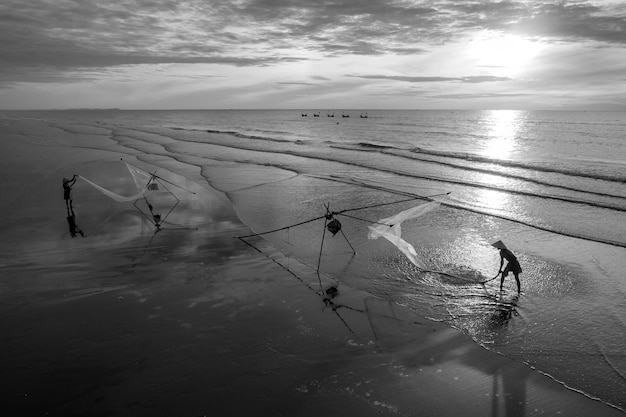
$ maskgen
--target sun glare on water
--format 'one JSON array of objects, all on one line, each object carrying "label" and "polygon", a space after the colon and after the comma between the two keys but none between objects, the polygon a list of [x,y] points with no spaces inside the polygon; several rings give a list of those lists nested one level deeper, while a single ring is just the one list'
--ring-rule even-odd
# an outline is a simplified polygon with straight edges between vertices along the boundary
[{"label": "sun glare on water", "polygon": [[484,133],[485,139],[481,154],[489,158],[496,159],[509,159],[517,147],[525,128],[526,120],[526,112],[515,110],[492,110],[484,112],[483,121],[485,129]]},{"label": "sun glare on water", "polygon": [[521,73],[528,69],[533,59],[540,51],[542,45],[538,42],[529,40],[519,36],[513,35],[494,35],[485,33],[470,41],[468,45],[467,53],[471,60],[476,66],[489,69],[492,75],[505,76],[513,76]]},{"label": "sun glare on water", "polygon": [[[481,155],[490,159],[501,162],[515,157],[515,152],[520,148],[519,144],[523,139],[527,121],[527,115],[526,111],[508,110],[492,110],[483,112],[482,118],[483,132],[484,139],[481,144]],[[509,177],[488,173],[478,174],[477,179],[488,186],[480,189],[477,195],[477,203],[482,207],[486,207],[496,212],[507,207],[511,208],[510,194],[499,190],[511,188]]]}]

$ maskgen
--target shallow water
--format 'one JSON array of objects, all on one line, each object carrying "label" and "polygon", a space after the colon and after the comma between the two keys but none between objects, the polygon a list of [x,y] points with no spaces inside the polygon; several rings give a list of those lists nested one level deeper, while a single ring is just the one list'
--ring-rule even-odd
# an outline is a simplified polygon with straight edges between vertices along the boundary
[{"label": "shallow water", "polygon": [[[53,112],[17,115],[54,119],[58,126],[71,131],[85,125],[101,127],[103,142],[113,139],[150,165],[167,167],[169,159],[200,168],[202,177],[212,186],[227,193],[240,218],[258,233],[317,218],[320,219],[264,236],[287,256],[323,271],[341,285],[360,289],[408,307],[431,320],[443,321],[470,334],[478,343],[548,374],[572,388],[624,409],[626,394],[626,360],[622,348],[626,327],[626,285],[623,274],[626,239],[626,197],[625,182],[626,144],[621,138],[626,124],[625,113],[509,112],[369,112],[369,118],[302,118],[298,112],[281,111],[125,112]],[[408,192],[422,196],[444,193],[441,209],[403,225],[403,234],[430,269],[450,275],[420,271],[386,240],[367,241],[367,224],[417,204],[420,200],[349,212],[357,218],[337,215],[345,233],[331,238],[324,230],[325,205],[336,211],[403,200]],[[522,295],[516,300],[514,280],[509,276],[501,299],[497,280],[482,285],[478,282],[494,277],[499,264],[497,251],[489,243],[502,238],[522,263]]]}]

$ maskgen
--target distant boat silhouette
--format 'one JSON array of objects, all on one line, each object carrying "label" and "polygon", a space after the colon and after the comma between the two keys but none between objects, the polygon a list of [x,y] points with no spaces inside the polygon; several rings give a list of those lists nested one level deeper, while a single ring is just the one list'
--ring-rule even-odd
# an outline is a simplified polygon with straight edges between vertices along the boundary
[{"label": "distant boat silhouette", "polygon": [[334,117],[334,111],[333,113],[327,112],[327,117]]},{"label": "distant boat silhouette", "polygon": [[320,115],[319,111],[318,113],[314,113],[313,117],[314,116],[315,117],[319,117]]},{"label": "distant boat silhouette", "polygon": [[363,112],[360,116],[360,118],[368,118],[368,115],[366,111],[364,114]]},{"label": "distant boat silhouette", "polygon": [[350,115],[348,114],[344,114],[343,110],[342,113],[342,117],[347,118],[345,117],[350,117]]},{"label": "distant boat silhouette", "polygon": [[301,117],[307,117],[307,113],[301,113]]}]

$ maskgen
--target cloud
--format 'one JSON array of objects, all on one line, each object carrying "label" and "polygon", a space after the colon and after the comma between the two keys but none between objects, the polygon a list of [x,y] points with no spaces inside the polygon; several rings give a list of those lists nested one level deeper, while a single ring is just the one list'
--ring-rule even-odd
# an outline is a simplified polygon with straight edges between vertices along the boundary
[{"label": "cloud", "polygon": [[508,28],[517,33],[534,36],[550,37],[566,42],[593,41],[614,44],[626,45],[626,7],[622,5],[608,6],[604,8],[584,2],[560,2],[540,4],[533,8],[531,13],[525,16],[521,16],[516,22],[509,24]]},{"label": "cloud", "polygon": [[276,84],[282,86],[296,85],[297,86],[314,86],[319,85],[315,83],[303,82],[280,82]]},{"label": "cloud", "polygon": [[509,81],[512,79],[508,77],[488,76],[475,76],[453,77],[425,76],[398,76],[376,75],[346,75],[350,77],[369,79],[379,79],[399,81],[413,83],[449,82],[472,83],[477,83],[501,81]]},{"label": "cloud", "polygon": [[225,0],[172,2],[168,0],[123,0],[114,2],[37,0],[33,1],[5,0],[0,8],[0,32],[3,42],[0,46],[0,58],[5,65],[35,68],[38,64],[64,69],[74,67],[101,67],[147,63],[217,63],[242,66],[274,65],[283,62],[304,59],[305,55],[293,51],[306,51],[328,57],[350,54],[369,56],[388,54],[410,55],[424,53],[435,46],[466,35],[468,31],[485,30],[507,30],[534,36],[549,36],[563,41],[583,39],[626,44],[626,10],[618,5],[602,7],[583,2],[566,3],[513,1],[487,2],[469,2],[427,1],[418,6],[405,1],[372,0],[365,3],[359,0],[332,1],[286,0]]},{"label": "cloud", "polygon": [[618,3],[614,4],[609,3],[598,5],[584,1],[509,1],[505,0],[497,2],[472,2],[451,4],[442,9],[454,13],[455,18],[453,23],[454,27],[464,30],[493,30],[538,37],[549,38],[563,42],[570,42],[593,41],[626,45],[626,5]]},{"label": "cloud", "polygon": [[520,93],[460,93],[458,94],[447,94],[431,95],[430,97],[434,98],[457,99],[462,99],[467,100],[487,98],[518,98],[532,96],[532,94]]},{"label": "cloud", "polygon": [[[45,83],[64,84],[105,80],[109,82],[137,82],[145,68],[171,65],[170,70],[197,67],[202,72],[195,77],[221,77],[222,88],[259,86],[273,92],[276,86],[301,85],[312,96],[319,92],[322,84],[330,90],[373,94],[364,84],[368,80],[386,80],[392,83],[430,84],[439,88],[485,87],[519,85],[524,77],[496,65],[474,65],[480,60],[467,54],[463,43],[486,34],[514,34],[530,37],[538,43],[560,48],[564,45],[593,49],[623,57],[626,46],[626,5],[620,1],[504,0],[499,1],[401,0],[188,0],[178,2],[167,0],[117,0],[113,2],[94,0],[3,0],[0,5],[0,87],[17,86],[21,83]],[[591,69],[585,61],[576,69],[573,57],[560,64],[551,56],[542,61],[538,59],[526,70],[533,75],[528,88],[549,82],[576,82],[579,89],[585,81],[584,77],[601,76],[601,68]],[[605,71],[608,83],[615,82],[618,72],[624,68],[624,58],[616,58]],[[193,79],[192,71],[186,69],[181,77]],[[130,74],[132,67],[137,74],[126,79],[119,73]],[[388,76],[375,74],[421,74]],[[282,88],[284,94],[294,89]],[[145,76],[140,82],[150,83]]]},{"label": "cloud", "polygon": [[35,68],[40,65],[62,69],[89,67],[109,67],[123,65],[165,63],[215,63],[239,66],[253,66],[274,64],[299,58],[275,54],[259,54],[252,47],[235,49],[238,37],[229,32],[222,33],[219,29],[225,25],[214,13],[194,15],[194,11],[206,11],[187,7],[187,3],[173,7],[171,2],[157,1],[101,3],[89,2],[24,2],[8,0],[7,12],[0,12],[0,34],[4,41],[0,47],[0,57],[4,65],[25,68]]}]

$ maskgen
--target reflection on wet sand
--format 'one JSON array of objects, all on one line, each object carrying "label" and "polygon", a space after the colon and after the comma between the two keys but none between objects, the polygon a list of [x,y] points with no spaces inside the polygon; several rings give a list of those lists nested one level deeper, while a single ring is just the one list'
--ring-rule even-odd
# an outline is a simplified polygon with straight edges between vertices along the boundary
[{"label": "reflection on wet sand", "polygon": [[504,293],[499,294],[499,299],[494,309],[495,310],[489,321],[494,331],[502,327],[506,327],[511,319],[518,314],[516,309],[519,296],[515,296],[509,300],[505,297]]},{"label": "reflection on wet sand", "polygon": [[78,226],[76,222],[76,216],[73,208],[70,204],[67,207],[67,216],[66,218],[68,223],[70,236],[75,238],[77,234],[79,234],[83,237],[84,237],[84,233]]},{"label": "reflection on wet sand", "polygon": [[[484,391],[490,398],[490,414],[486,413],[484,415],[511,417],[526,417],[527,392],[525,379],[532,374],[532,370],[525,367],[514,366],[507,358],[493,355],[482,347],[469,342],[467,336],[455,331],[443,331],[426,335],[419,331],[419,322],[400,307],[384,300],[369,298],[365,300],[368,318],[377,341],[387,348],[399,349],[403,354],[398,357],[396,367],[400,364],[407,369],[422,369],[426,367],[443,369],[449,364],[459,361],[469,368],[491,377],[492,383],[490,392],[484,387],[477,386],[477,392]],[[494,334],[506,331],[507,322],[515,315],[515,305],[502,299],[502,304],[494,306],[492,314],[486,324]],[[460,383],[479,382],[453,377]],[[416,351],[411,350],[411,346],[416,346]]]},{"label": "reflection on wet sand", "polygon": [[[510,368],[504,367],[497,367],[492,374],[493,381],[492,398],[492,417],[496,417],[502,415],[506,417],[524,417],[526,414],[526,384],[523,378],[520,378],[519,372],[511,372]],[[493,336],[493,340],[497,346],[504,338],[504,334],[507,330],[510,320],[518,314],[516,309],[519,296],[515,296],[509,299],[503,292],[500,292],[497,303],[491,316],[488,323],[489,330]],[[499,397],[504,399],[504,413],[500,414],[501,405],[498,400]]]},{"label": "reflection on wet sand", "polygon": [[[460,362],[470,370],[463,377],[455,376],[442,383],[448,390],[457,389],[471,390],[478,395],[488,395],[490,399],[483,415],[514,417],[526,416],[526,377],[532,374],[531,370],[513,363],[504,357],[496,356],[476,344],[468,336],[442,324],[438,325],[421,318],[412,311],[391,301],[369,295],[353,288],[344,287],[337,282],[329,281],[329,277],[317,274],[314,268],[303,266],[267,246],[261,241],[254,241],[263,248],[262,253],[272,261],[290,272],[291,276],[319,297],[323,309],[332,313],[355,341],[366,344],[370,341],[386,355],[391,355],[390,370],[406,378],[417,377],[426,368],[433,372],[440,372],[445,369],[458,375],[455,363]],[[483,323],[491,333],[505,332],[508,321],[515,316],[516,301],[503,295],[490,302],[491,314]],[[473,378],[474,372],[491,378],[492,383],[490,387],[480,384],[463,388],[463,384],[474,384]],[[416,387],[417,392],[421,392],[422,387]],[[368,326],[363,326],[364,319]]]}]

